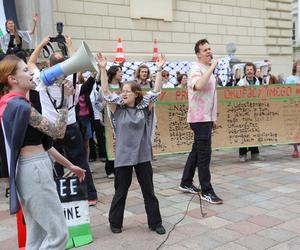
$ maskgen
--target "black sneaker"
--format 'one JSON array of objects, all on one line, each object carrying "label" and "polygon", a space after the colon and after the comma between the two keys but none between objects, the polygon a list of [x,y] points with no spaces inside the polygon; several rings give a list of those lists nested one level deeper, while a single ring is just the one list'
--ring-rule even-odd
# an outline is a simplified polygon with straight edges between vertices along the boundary
[{"label": "black sneaker", "polygon": [[158,225],[154,228],[151,228],[150,226],[150,230],[154,231],[158,234],[162,235],[166,233],[166,231],[164,227],[160,224]]},{"label": "black sneaker", "polygon": [[117,233],[115,234],[120,233],[122,232],[122,229],[120,228],[115,227],[110,224],[110,228],[112,233]]},{"label": "black sneaker", "polygon": [[183,192],[188,193],[196,194],[200,192],[200,189],[199,189],[195,186],[192,184],[188,186],[187,185],[183,186],[181,185],[179,186],[179,190]]},{"label": "black sneaker", "polygon": [[215,191],[211,191],[204,194],[201,194],[201,199],[206,201],[212,204],[222,204],[223,202],[223,200],[218,197],[214,192]]}]

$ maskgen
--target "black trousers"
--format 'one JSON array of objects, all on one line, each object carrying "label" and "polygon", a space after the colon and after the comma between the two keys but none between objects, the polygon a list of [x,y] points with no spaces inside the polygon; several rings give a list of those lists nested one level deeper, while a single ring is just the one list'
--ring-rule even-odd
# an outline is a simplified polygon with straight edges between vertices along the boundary
[{"label": "black trousers", "polygon": [[159,225],[162,223],[159,207],[159,203],[154,193],[153,178],[153,172],[152,167],[150,162],[146,162],[144,163],[140,163],[135,166],[117,167],[115,170],[115,192],[109,213],[109,221],[111,225],[118,228],[122,228],[123,222],[124,212],[127,194],[132,181],[132,177],[133,167],[135,170],[137,179],[140,185],[143,195],[149,228],[155,229]]},{"label": "black trousers", "polygon": [[114,161],[112,160],[106,160],[105,165],[105,169],[106,175],[111,175],[109,174],[115,173],[114,165]]},{"label": "black trousers", "polygon": [[99,156],[99,158],[107,158],[106,149],[105,131],[105,127],[101,124],[100,120],[92,120],[92,127],[95,132],[97,141],[97,145]]},{"label": "black trousers", "polygon": [[[75,123],[67,126],[65,135],[63,139],[59,139],[54,142],[54,147],[71,162],[76,165],[86,170],[86,174],[84,182],[86,183],[88,192],[88,199],[93,200],[97,199],[97,192],[93,180],[89,165],[87,161],[86,152],[83,142],[82,136],[79,127],[77,123]],[[64,169],[61,165],[56,162],[54,166],[57,173],[60,178],[64,175]]]},{"label": "black trousers", "polygon": [[242,156],[242,155],[246,155],[248,151],[250,151],[252,155],[253,154],[259,154],[259,150],[258,147],[246,147],[244,148],[239,148],[239,155]]},{"label": "black trousers", "polygon": [[194,133],[194,142],[192,148],[192,150],[189,155],[184,169],[181,181],[181,186],[185,186],[185,185],[189,186],[193,183],[193,179],[195,172],[196,166],[198,169],[199,182],[200,184],[202,193],[206,193],[213,190],[211,183],[210,165],[212,148],[211,150],[211,134],[212,130],[213,122],[199,122],[197,123],[190,123],[190,126]]}]

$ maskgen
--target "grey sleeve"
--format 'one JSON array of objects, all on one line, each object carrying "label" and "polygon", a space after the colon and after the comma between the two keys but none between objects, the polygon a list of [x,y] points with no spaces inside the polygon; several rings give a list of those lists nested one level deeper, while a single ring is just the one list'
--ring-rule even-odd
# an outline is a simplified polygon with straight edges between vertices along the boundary
[{"label": "grey sleeve", "polygon": [[111,93],[110,95],[106,96],[103,94],[103,91],[102,94],[104,99],[107,103],[116,104],[122,106],[124,106],[124,102],[123,98],[115,93]]},{"label": "grey sleeve", "polygon": [[152,103],[156,102],[161,93],[161,92],[148,91],[143,97],[143,100],[137,105],[137,109],[143,109],[149,106],[150,103]]}]

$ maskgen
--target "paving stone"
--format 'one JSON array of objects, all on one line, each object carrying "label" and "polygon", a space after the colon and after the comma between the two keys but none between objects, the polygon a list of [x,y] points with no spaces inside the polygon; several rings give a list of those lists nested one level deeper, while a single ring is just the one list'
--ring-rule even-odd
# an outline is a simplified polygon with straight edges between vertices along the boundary
[{"label": "paving stone", "polygon": [[278,225],[278,227],[294,232],[300,234],[300,219],[294,219],[290,221],[288,221],[280,225]]},{"label": "paving stone", "polygon": [[200,224],[205,225],[213,229],[215,229],[226,226],[227,225],[231,224],[231,222],[227,220],[214,216],[212,217],[204,218],[198,221]]},{"label": "paving stone", "polygon": [[222,243],[213,239],[212,239],[205,235],[200,235],[196,237],[192,239],[194,240],[189,239],[182,242],[181,243],[181,244],[189,249],[194,249],[205,250],[214,249],[219,246],[223,244]]},{"label": "paving stone", "polygon": [[173,207],[165,207],[160,209],[161,213],[161,214],[163,217],[167,217],[172,215],[182,213],[182,211]]},{"label": "paving stone", "polygon": [[262,250],[267,249],[277,244],[277,242],[273,240],[256,235],[248,235],[250,236],[246,236],[235,241],[235,243],[237,243],[250,249],[257,250]]},{"label": "paving stone", "polygon": [[271,216],[265,215],[258,215],[248,219],[248,221],[254,223],[263,227],[270,227],[283,223],[283,221],[277,218]]},{"label": "paving stone", "polygon": [[248,250],[249,248],[244,247],[234,242],[229,242],[231,243],[228,243],[214,249],[215,250]]},{"label": "paving stone", "polygon": [[189,216],[196,219],[204,219],[209,217],[214,216],[217,214],[215,211],[207,209],[208,208],[204,208],[202,209],[203,213],[202,215],[201,210],[200,208],[196,208],[196,209],[189,210],[187,214]]},{"label": "paving stone", "polygon": [[256,224],[249,222],[245,221],[241,221],[241,222],[232,223],[232,224],[225,227],[226,228],[235,231],[244,235],[248,235],[253,234],[263,229],[265,229],[264,228]]},{"label": "paving stone", "polygon": [[[243,250],[247,249],[300,250],[300,168],[299,159],[290,159],[291,147],[284,145],[275,147],[263,147],[263,155],[267,157],[265,162],[253,162],[249,161],[242,165],[238,160],[238,149],[230,149],[213,151],[211,166],[213,188],[217,194],[224,199],[224,205],[213,205],[203,201],[203,211],[208,213],[203,219],[200,212],[198,196],[182,193],[178,189],[187,154],[182,154],[171,156],[157,157],[153,164],[154,178],[153,178],[156,195],[160,203],[163,224],[169,233],[177,222],[178,223],[170,234],[169,238],[160,249],[188,250],[192,249]],[[103,163],[91,163],[94,170],[93,175],[100,202],[94,207],[90,207],[91,224],[94,242],[78,249],[113,250],[136,249],[151,250],[155,249],[166,239],[167,235],[159,235],[148,229],[147,221],[141,189],[134,173],[131,187],[127,197],[123,232],[118,235],[111,233],[108,221],[108,213],[114,192],[114,181],[106,177]],[[8,210],[8,199],[3,196],[6,183],[0,182],[0,249],[17,249],[17,236],[15,216],[10,216]],[[194,184],[199,185],[197,171],[194,180]],[[189,202],[188,214],[184,217]]]},{"label": "paving stone", "polygon": [[245,207],[236,209],[236,211],[243,213],[245,213],[253,216],[267,213],[269,210],[258,207],[252,205],[252,206]]},{"label": "paving stone", "polygon": [[282,193],[292,193],[298,190],[295,189],[282,186],[279,186],[281,187],[277,187],[270,190],[273,191],[274,191]]},{"label": "paving stone", "polygon": [[254,193],[256,194],[252,194],[246,195],[241,197],[241,199],[245,200],[250,201],[253,203],[257,203],[263,201],[270,199],[269,198],[265,196],[261,195]]},{"label": "paving stone", "polygon": [[233,241],[234,241],[239,238],[243,236],[243,235],[237,232],[225,228],[221,228],[219,229],[215,229],[217,230],[210,231],[204,234],[206,235],[210,238],[214,239],[222,243],[223,244]]},{"label": "paving stone", "polygon": [[265,214],[279,219],[283,221],[287,221],[292,219],[299,218],[299,213],[295,213],[290,211],[286,208],[282,208],[280,209],[274,210],[270,212],[269,212]]},{"label": "paving stone", "polygon": [[250,215],[248,214],[243,213],[239,212],[236,211],[236,210],[232,210],[230,211],[216,215],[219,217],[227,220],[233,222],[235,222],[248,219],[249,217],[250,219]]},{"label": "paving stone", "polygon": [[267,201],[263,201],[255,204],[257,205],[256,206],[264,208],[269,210],[282,208],[285,207],[285,204],[281,204],[277,202],[270,200],[265,200]]},{"label": "paving stone", "polygon": [[267,238],[271,239],[275,241],[282,242],[289,240],[299,235],[297,234],[292,232],[284,229],[273,227],[274,228],[270,228],[263,230],[262,230],[256,233],[256,234],[264,237]]}]

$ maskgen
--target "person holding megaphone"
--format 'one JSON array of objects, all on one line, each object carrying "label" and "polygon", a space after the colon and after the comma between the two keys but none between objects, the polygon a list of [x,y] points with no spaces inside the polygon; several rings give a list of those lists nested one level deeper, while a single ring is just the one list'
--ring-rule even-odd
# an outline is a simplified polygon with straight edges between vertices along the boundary
[{"label": "person holding megaphone", "polygon": [[[42,114],[52,122],[56,116],[58,108],[61,104],[62,90],[60,86],[61,79],[80,71],[92,71],[97,69],[95,58],[93,57],[86,44],[83,42],[82,46],[76,51],[73,47],[71,38],[65,35],[66,45],[70,55],[70,58],[66,60],[61,54],[56,52],[52,54],[49,59],[49,68],[43,70],[40,74],[36,66],[37,59],[43,47],[48,43],[49,39],[48,37],[43,39],[32,54],[28,62],[29,66],[43,82],[39,87],[39,93],[42,110]],[[75,107],[78,101],[79,96],[83,94],[95,81],[94,77],[89,77],[87,81],[84,85],[80,85],[76,84],[75,94],[68,99],[68,121],[65,136],[61,139],[55,140],[54,147],[61,153],[65,155],[68,160],[86,170],[86,175],[85,182],[87,186],[89,205],[95,205],[97,201],[97,193],[88,162],[82,136],[76,119]],[[60,177],[64,176],[64,171],[62,165],[56,162],[55,165],[56,174]]]},{"label": "person holding megaphone", "polygon": [[7,55],[0,63],[0,134],[1,156],[2,160],[1,173],[2,177],[9,177],[10,183],[10,193],[9,197],[10,213],[13,214],[19,212],[21,205],[26,224],[26,249],[55,249],[64,250],[68,239],[68,233],[66,223],[54,180],[52,172],[52,162],[49,157],[48,153],[56,160],[68,168],[78,176],[80,181],[84,179],[85,171],[74,165],[59,154],[52,146],[52,141],[49,137],[56,138],[63,138],[66,129],[68,112],[67,101],[68,97],[73,93],[73,85],[64,80],[64,94],[62,107],[58,111],[53,123],[43,116],[35,109],[27,98],[29,90],[35,88],[32,73],[21,59],[14,55]]}]

